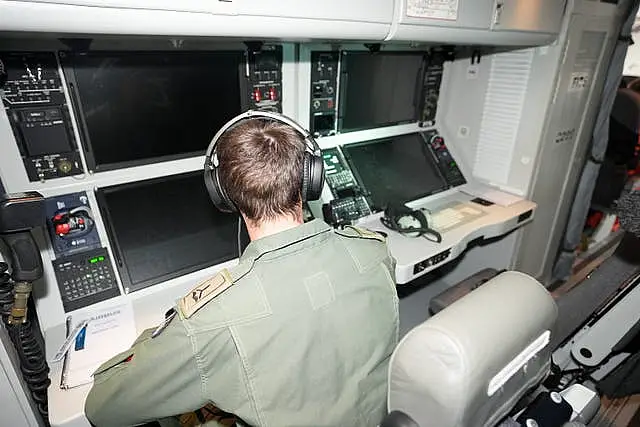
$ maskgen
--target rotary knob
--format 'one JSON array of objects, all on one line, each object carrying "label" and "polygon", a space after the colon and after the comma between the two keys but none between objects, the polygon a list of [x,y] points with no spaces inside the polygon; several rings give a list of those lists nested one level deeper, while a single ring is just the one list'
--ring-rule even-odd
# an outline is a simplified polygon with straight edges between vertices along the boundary
[{"label": "rotary knob", "polygon": [[71,172],[73,167],[71,162],[65,159],[59,161],[57,167],[58,171],[59,171],[64,174],[67,174]]}]

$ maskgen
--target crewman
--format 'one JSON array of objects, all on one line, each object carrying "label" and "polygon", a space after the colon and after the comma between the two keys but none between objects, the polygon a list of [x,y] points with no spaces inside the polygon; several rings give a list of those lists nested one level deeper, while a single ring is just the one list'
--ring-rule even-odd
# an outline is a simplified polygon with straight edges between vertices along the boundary
[{"label": "crewman", "polygon": [[273,427],[294,426],[376,427],[385,415],[388,362],[398,340],[398,301],[394,277],[395,262],[390,255],[383,235],[353,226],[336,231],[319,219],[303,223],[303,201],[308,153],[304,136],[295,128],[279,121],[257,117],[243,120],[222,134],[215,147],[219,185],[243,217],[251,240],[237,264],[196,285],[168,313],[164,323],[143,333],[129,350],[104,363],[94,374],[94,383],[86,401],[85,413],[94,426],[126,426],[172,417],[206,408],[233,415],[240,425]]}]

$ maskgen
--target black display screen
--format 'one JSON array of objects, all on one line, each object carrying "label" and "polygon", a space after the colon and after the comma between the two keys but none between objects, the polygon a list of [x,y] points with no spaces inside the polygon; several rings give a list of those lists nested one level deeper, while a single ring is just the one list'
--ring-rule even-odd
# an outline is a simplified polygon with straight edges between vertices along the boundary
[{"label": "black display screen", "polygon": [[229,260],[237,256],[237,216],[218,212],[208,197],[201,171],[163,178],[103,188],[98,191],[98,199],[124,285],[135,290],[151,285],[197,270]]},{"label": "black display screen", "polygon": [[111,169],[154,161],[203,154],[215,133],[223,124],[242,111],[242,81],[240,77],[243,67],[244,52],[94,52],[63,56],[71,75],[69,79],[77,100],[82,120],[90,167],[99,170]]},{"label": "black display screen", "polygon": [[353,171],[366,191],[370,193],[369,197],[374,209],[381,210],[393,203],[403,203],[443,191],[448,187],[439,173],[433,157],[420,133],[415,133],[391,138],[352,144],[343,146],[343,152]]},{"label": "black display screen", "polygon": [[423,55],[414,53],[391,53],[347,52],[342,55],[341,68],[339,117],[338,128],[343,132],[415,121],[419,118],[419,102],[421,98],[419,91],[423,72]]},{"label": "black display screen", "polygon": [[53,107],[44,109],[26,109],[19,112],[21,123],[21,132],[28,155],[35,157],[50,154],[63,153],[72,151],[66,124],[63,118],[63,114],[59,107]]}]

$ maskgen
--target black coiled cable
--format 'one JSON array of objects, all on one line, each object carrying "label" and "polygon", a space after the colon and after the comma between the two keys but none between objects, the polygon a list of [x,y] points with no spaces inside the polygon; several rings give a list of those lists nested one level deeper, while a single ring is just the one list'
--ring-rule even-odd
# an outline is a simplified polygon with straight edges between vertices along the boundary
[{"label": "black coiled cable", "polygon": [[13,303],[13,284],[7,271],[8,267],[6,263],[0,262],[0,309],[10,337],[18,354],[22,376],[28,387],[35,403],[44,420],[48,426],[48,406],[47,389],[50,384],[49,370],[43,350],[36,336],[33,323],[33,310],[28,310],[28,321],[22,324],[10,325],[6,322]]},{"label": "black coiled cable", "polygon": [[[381,223],[386,227],[402,234],[415,234],[415,237],[423,237],[431,241],[438,243],[442,243],[442,235],[436,230],[431,228],[425,214],[419,210],[413,210],[401,204],[391,204],[384,210],[384,216],[380,218]],[[402,217],[410,217],[419,223],[419,226],[403,226],[400,224]]]},{"label": "black coiled cable", "polygon": [[12,305],[13,305],[14,295],[13,291],[14,287],[13,283],[7,271],[8,267],[6,263],[0,262],[0,314],[4,317],[9,316]]}]

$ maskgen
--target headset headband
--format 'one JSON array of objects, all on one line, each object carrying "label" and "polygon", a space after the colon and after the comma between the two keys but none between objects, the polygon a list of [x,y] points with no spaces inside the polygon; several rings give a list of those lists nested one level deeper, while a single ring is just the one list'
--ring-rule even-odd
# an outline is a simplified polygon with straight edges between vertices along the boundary
[{"label": "headset headband", "polygon": [[289,117],[273,112],[250,110],[233,118],[221,127],[214,136],[206,151],[204,177],[207,190],[215,206],[223,212],[234,212],[236,208],[220,181],[218,170],[220,165],[217,153],[217,147],[219,140],[224,134],[243,120],[252,119],[262,119],[271,120],[288,126],[295,130],[304,141],[305,147],[301,193],[303,201],[316,200],[320,197],[324,183],[324,164],[319,146],[310,133]]},{"label": "headset headband", "polygon": [[219,138],[228,130],[241,121],[252,118],[259,118],[270,119],[274,121],[283,123],[292,127],[302,135],[308,152],[313,155],[321,156],[321,150],[315,141],[311,136],[311,134],[290,118],[282,114],[265,111],[261,111],[249,110],[229,120],[214,136],[206,151],[206,161],[209,162],[209,167],[218,167],[218,161],[217,156],[210,158],[214,153],[218,143]]}]

